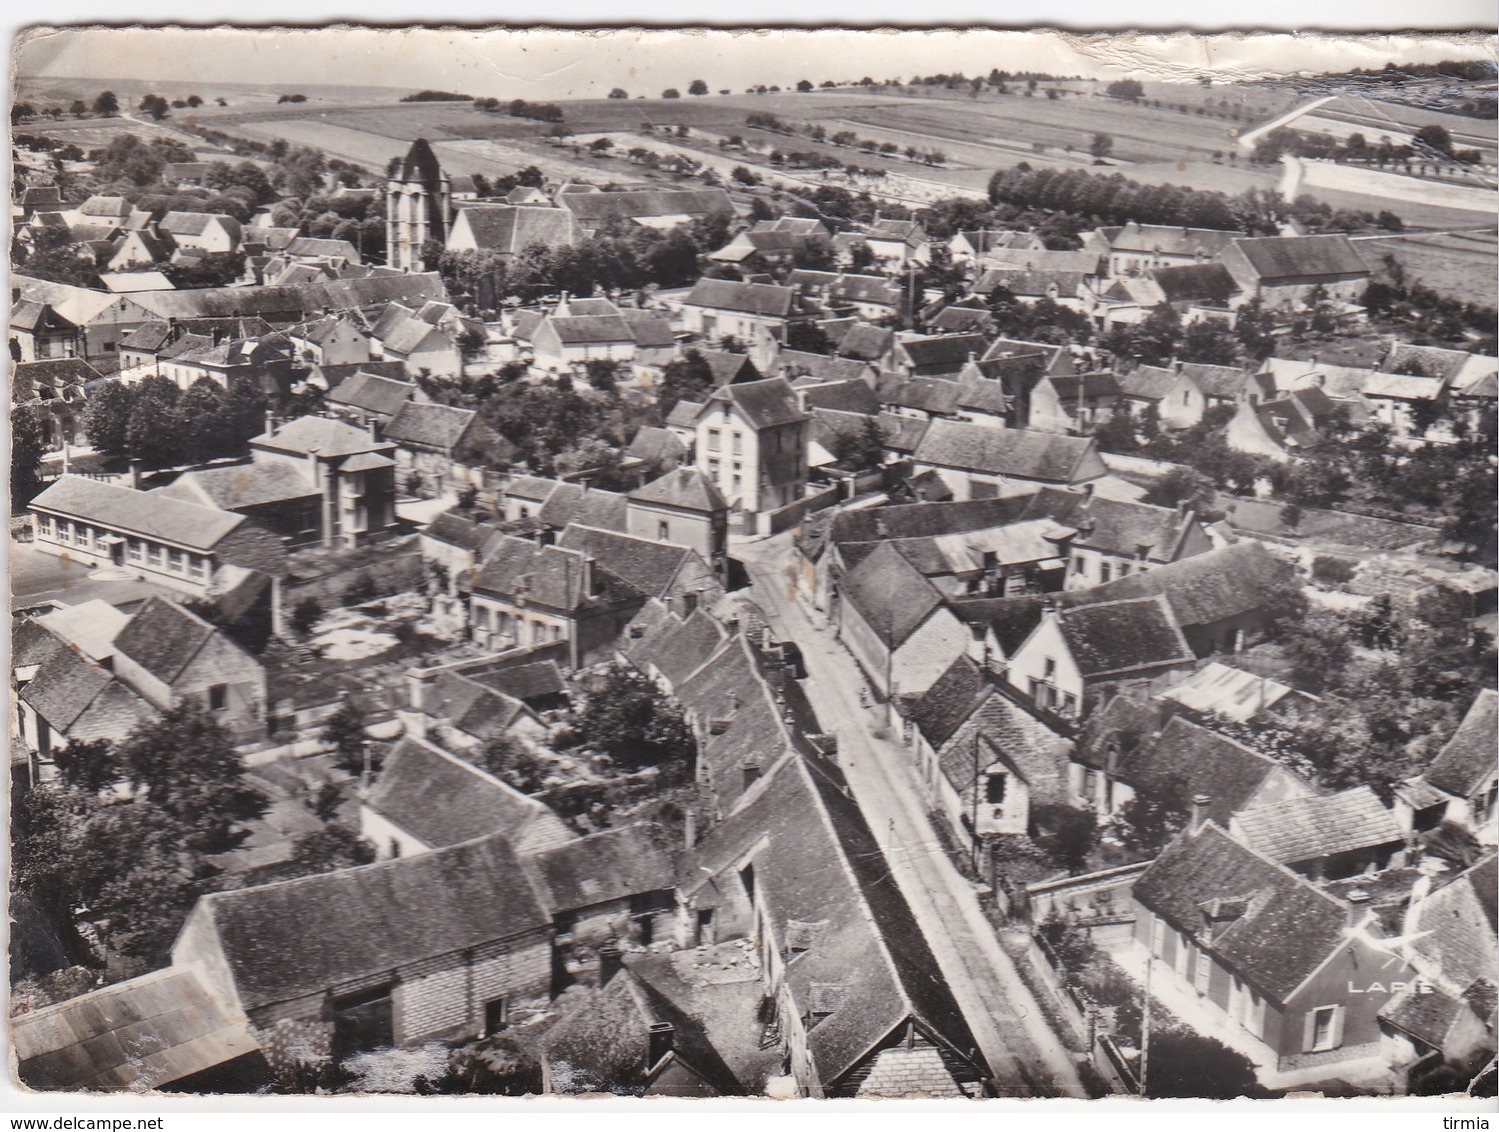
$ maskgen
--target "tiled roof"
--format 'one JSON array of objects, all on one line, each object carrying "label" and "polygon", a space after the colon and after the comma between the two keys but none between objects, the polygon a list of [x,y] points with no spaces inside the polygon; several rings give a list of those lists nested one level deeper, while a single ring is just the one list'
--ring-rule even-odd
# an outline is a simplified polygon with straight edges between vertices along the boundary
[{"label": "tiled roof", "polygon": [[967,656],[959,656],[923,695],[915,699],[906,712],[907,716],[934,750],[940,749],[991,691],[990,684],[981,667]]},{"label": "tiled roof", "polygon": [[1046,593],[999,598],[971,598],[954,600],[950,603],[954,613],[970,625],[983,625],[993,630],[998,645],[1006,657],[1013,655],[1040,622],[1042,612],[1050,599]]},{"label": "tiled roof", "polygon": [[1028,430],[1003,428],[939,419],[934,419],[913,454],[917,462],[953,469],[1055,483],[1079,482],[1105,473],[1092,438],[1066,436]]},{"label": "tiled roof", "polygon": [[[1134,898],[1182,930],[1205,939],[1208,948],[1233,971],[1280,1004],[1345,941],[1348,918],[1347,907],[1308,882],[1235,841],[1211,822],[1197,832],[1180,835],[1134,883]],[[1206,914],[1214,901],[1232,902],[1243,910],[1237,917],[1213,923]]]},{"label": "tiled roof", "polygon": [[38,396],[48,398],[58,396],[65,389],[101,380],[102,375],[84,360],[75,358],[13,363],[12,399],[19,404]]},{"label": "tiled roof", "polygon": [[567,696],[567,689],[560,670],[554,661],[546,660],[497,669],[471,676],[474,681],[496,689],[531,706]]},{"label": "tiled roof", "polygon": [[415,963],[545,929],[551,920],[504,833],[432,852],[250,888],[203,896],[194,912],[209,917],[242,1007],[248,1010],[326,993],[334,987],[376,978]]},{"label": "tiled roof", "polygon": [[727,640],[727,632],[722,623],[700,609],[685,619],[678,617],[662,602],[653,600],[647,603],[631,624],[625,638],[625,654],[638,667],[654,666],[671,688],[676,688],[714,655]]},{"label": "tiled roof", "polygon": [[626,457],[641,460],[658,469],[674,470],[687,458],[687,449],[676,434],[663,427],[653,426],[641,426],[624,452]]},{"label": "tiled roof", "polygon": [[1445,885],[1432,892],[1410,909],[1406,929],[1415,935],[1411,942],[1427,968],[1434,967],[1448,985],[1467,989],[1476,979],[1492,979],[1499,962],[1499,925],[1496,921],[1496,901],[1499,897],[1499,878],[1496,874],[1496,856],[1491,846],[1483,857]]},{"label": "tiled roof", "polygon": [[384,438],[398,445],[416,445],[451,453],[458,447],[478,415],[476,410],[458,408],[444,405],[419,403],[408,400],[401,405],[383,428]]},{"label": "tiled roof", "polygon": [[1046,296],[1054,292],[1059,299],[1074,298],[1086,275],[1083,271],[1006,269],[999,268],[986,271],[983,276],[984,294],[1003,287],[1014,295],[1027,298]]},{"label": "tiled roof", "polygon": [[837,351],[840,356],[868,361],[876,361],[886,355],[895,340],[895,331],[860,323],[850,327],[839,342]]},{"label": "tiled roof", "polygon": [[903,352],[911,367],[918,369],[944,368],[955,373],[971,356],[981,358],[990,343],[980,334],[954,334],[949,335],[922,337],[905,337],[898,344],[898,351]]},{"label": "tiled roof", "polygon": [[1261,279],[1273,280],[1309,277],[1369,274],[1369,268],[1355,246],[1344,234],[1309,236],[1240,238],[1233,242]]},{"label": "tiled roof", "polygon": [[674,888],[675,875],[665,832],[658,826],[642,823],[605,830],[532,855],[528,863],[536,870],[552,913],[571,912],[619,899]]},{"label": "tiled roof", "polygon": [[877,399],[883,405],[920,411],[934,417],[954,415],[963,390],[957,381],[936,377],[906,377],[893,373],[884,373],[879,380]]},{"label": "tiled roof", "polygon": [[[1118,778],[1136,789],[1137,793],[1160,796],[1175,785],[1181,786],[1187,798],[1200,794],[1210,797],[1206,816],[1226,827],[1233,815],[1243,810],[1272,773],[1282,765],[1223,735],[1190,722],[1180,716],[1172,716],[1156,738],[1121,752],[1116,770]],[[1291,785],[1286,796],[1310,796],[1314,791],[1303,784],[1301,790]]]},{"label": "tiled roof", "polygon": [[1499,695],[1491,689],[1481,689],[1455,732],[1422,777],[1433,786],[1457,797],[1470,798],[1495,772],[1495,755],[1496,737],[1499,733]]},{"label": "tiled roof", "polygon": [[152,497],[183,500],[229,510],[238,510],[317,495],[319,490],[304,468],[291,461],[264,460],[207,468],[183,473],[166,486],[149,492]]},{"label": "tiled roof", "polygon": [[869,303],[896,306],[900,303],[901,291],[900,285],[883,277],[844,274],[837,277],[828,287],[828,293],[831,300],[859,303]]},{"label": "tiled roof", "polygon": [[252,447],[262,446],[303,455],[312,454],[332,459],[369,451],[387,450],[391,446],[371,438],[367,431],[355,427],[341,420],[326,417],[304,416],[252,439]]},{"label": "tiled roof", "polygon": [[594,315],[562,318],[554,316],[547,321],[563,345],[575,345],[607,343],[611,344],[635,342],[635,334],[630,324],[618,314],[610,315]]},{"label": "tiled roof", "polygon": [[1032,806],[1062,802],[1067,795],[1066,782],[1070,743],[1011,698],[990,687],[938,757],[944,775],[960,796],[971,790],[996,755],[1027,784]]},{"label": "tiled roof", "polygon": [[735,311],[783,319],[792,313],[796,299],[796,291],[791,288],[773,285],[704,278],[698,281],[684,300],[684,304],[707,308]]},{"label": "tiled roof", "polygon": [[346,378],[327,394],[327,402],[333,405],[343,405],[390,417],[405,403],[416,395],[418,388],[415,384],[361,371]]},{"label": "tiled roof", "polygon": [[724,511],[728,506],[721,493],[707,475],[696,468],[679,467],[662,475],[629,493],[627,499],[641,503],[655,503],[702,512]]},{"label": "tiled roof", "polygon": [[208,551],[245,521],[241,515],[165,497],[159,492],[140,492],[125,486],[65,474],[32,501],[31,507],[108,528],[157,539],[196,550]]},{"label": "tiled roof", "polygon": [[497,205],[475,205],[459,209],[454,218],[454,229],[467,226],[478,249],[518,255],[534,245],[552,247],[572,243],[576,229],[573,213],[561,207]]},{"label": "tiled roof", "polygon": [[1050,487],[1043,487],[1032,496],[1025,513],[1028,518],[1046,517],[1078,531],[1074,544],[1132,558],[1148,547],[1147,561],[1163,564],[1173,559],[1193,520],[1192,515],[1174,509],[1108,499]]},{"label": "tiled roof", "polygon": [[1112,251],[1143,252],[1180,255],[1194,255],[1212,258],[1220,254],[1243,234],[1236,231],[1155,225],[1145,225],[1129,222],[1109,238]]},{"label": "tiled roof", "polygon": [[473,589],[511,599],[523,596],[528,603],[571,614],[594,606],[606,607],[634,602],[646,596],[602,567],[594,567],[596,594],[588,594],[584,588],[585,554],[555,546],[539,547],[530,540],[503,535],[473,580]]},{"label": "tiled roof", "polygon": [[838,543],[928,537],[977,531],[1018,521],[1024,516],[1029,502],[1029,497],[1010,497],[941,503],[917,503],[839,511],[833,516],[830,539]]},{"label": "tiled roof", "polygon": [[58,733],[66,732],[114,679],[107,669],[92,664],[70,649],[65,648],[55,651],[43,659],[35,675],[20,692],[20,699],[31,707]]},{"label": "tiled roof", "polygon": [[545,525],[559,529],[573,523],[611,531],[624,531],[627,526],[628,499],[622,494],[589,488],[573,483],[563,483],[548,496],[536,518]]},{"label": "tiled roof", "polygon": [[571,524],[563,530],[557,545],[592,557],[605,569],[641,593],[651,597],[666,597],[673,584],[695,553],[688,548],[624,533]]},{"label": "tiled roof", "polygon": [[443,672],[423,694],[422,707],[426,713],[446,722],[457,730],[481,740],[488,740],[506,732],[521,717],[528,714],[525,705],[515,698],[490,685],[473,680],[458,672]]},{"label": "tiled roof", "polygon": [[1435,1049],[1443,1049],[1453,1026],[1469,1009],[1465,1002],[1435,987],[1412,988],[1408,986],[1389,1000],[1379,1011],[1379,1019]]},{"label": "tiled roof", "polygon": [[1164,594],[1171,606],[1180,625],[1188,629],[1263,609],[1275,600],[1287,586],[1294,584],[1294,569],[1270,553],[1261,542],[1246,540],[1238,543],[1169,563],[1085,590],[1072,591],[1061,596],[1063,605],[1084,604]]},{"label": "tiled roof", "polygon": [[760,380],[762,376],[757,368],[748,356],[724,351],[700,349],[696,352],[708,366],[712,374],[713,385],[717,387],[725,384]]},{"label": "tiled roof", "polygon": [[[825,1014],[806,1034],[814,1071],[821,1082],[836,1083],[909,1018],[941,1044],[960,1061],[976,1046],[969,1028],[871,831],[834,768],[810,757],[793,755],[776,763],[694,851],[694,868],[684,869],[702,885],[739,868],[747,851],[754,847],[756,897],[772,926],[777,946],[786,947],[791,923],[822,925],[809,947],[790,958],[784,967],[784,989],[798,1015]],[[966,1079],[971,1082],[979,1066],[970,1064]]]},{"label": "tiled roof", "polygon": [[806,414],[799,408],[795,391],[784,378],[771,378],[757,381],[735,383],[723,386],[710,396],[708,403],[730,401],[742,412],[752,427],[762,429],[780,426],[806,419]]},{"label": "tiled roof", "polygon": [[557,200],[580,219],[592,221],[678,216],[701,216],[713,213],[733,214],[733,206],[728,194],[722,189],[690,190],[600,191],[560,194]]},{"label": "tiled roof", "polygon": [[1150,401],[1162,401],[1178,383],[1184,379],[1180,371],[1170,367],[1141,365],[1119,379],[1120,388],[1126,397]]},{"label": "tiled roof", "polygon": [[170,967],[17,1016],[11,1022],[20,1082],[29,1089],[82,1091],[147,1090],[164,1087],[258,1050],[244,1017],[204,986],[197,974],[187,968]]},{"label": "tiled roof", "polygon": [[1058,613],[1059,626],[1074,660],[1084,678],[1124,673],[1175,664],[1189,664],[1193,655],[1165,599],[1157,596],[1064,609]]},{"label": "tiled roof", "polygon": [[777,356],[773,369],[773,376],[782,376],[791,379],[807,376],[828,383],[839,383],[860,379],[868,372],[868,363],[858,359],[835,357],[819,354],[783,349]]},{"label": "tiled roof", "polygon": [[933,317],[926,320],[927,328],[945,333],[981,333],[986,334],[994,328],[994,315],[987,308],[950,305]]},{"label": "tiled roof", "polygon": [[438,516],[424,527],[421,532],[422,537],[429,538],[469,551],[477,551],[495,532],[495,527],[484,521],[483,517],[474,515],[455,509]]},{"label": "tiled roof", "polygon": [[899,647],[942,602],[941,594],[893,545],[881,544],[842,579],[842,592],[845,600],[854,608],[888,648]]},{"label": "tiled roof", "polygon": [[1239,292],[1240,288],[1228,269],[1220,263],[1209,263],[1158,268],[1150,274],[1163,293],[1167,302],[1193,302],[1206,300],[1222,304]]},{"label": "tiled roof", "polygon": [[878,418],[878,423],[885,438],[886,448],[893,452],[909,455],[918,448],[931,422],[927,419],[885,412],[881,412]]},{"label": "tiled roof", "polygon": [[544,803],[526,796],[490,774],[424,740],[406,736],[388,753],[377,779],[364,804],[428,846],[439,849],[502,832],[511,844],[519,847],[535,826],[547,829],[560,826],[559,820]]},{"label": "tiled roof", "polygon": [[1392,811],[1385,807],[1369,787],[1360,786],[1334,794],[1290,799],[1244,811],[1233,818],[1238,830],[1251,847],[1273,861],[1289,864],[1402,841],[1404,837]]},{"label": "tiled roof", "polygon": [[116,653],[127,657],[168,686],[172,684],[216,631],[213,626],[174,602],[153,596],[129,621],[116,637],[114,645]]}]

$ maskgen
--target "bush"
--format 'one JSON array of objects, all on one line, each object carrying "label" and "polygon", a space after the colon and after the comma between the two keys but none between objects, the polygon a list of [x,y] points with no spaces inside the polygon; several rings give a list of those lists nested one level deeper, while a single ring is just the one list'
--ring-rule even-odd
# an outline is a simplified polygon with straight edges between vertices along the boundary
[{"label": "bush", "polygon": [[374,580],[368,573],[359,573],[344,591],[341,597],[342,604],[346,607],[355,606],[374,599],[378,595]]},{"label": "bush", "polygon": [[308,597],[298,602],[294,607],[290,618],[291,626],[298,635],[307,636],[323,614],[323,608],[314,598]]},{"label": "bush", "polygon": [[1350,559],[1329,555],[1318,555],[1313,561],[1312,576],[1315,581],[1326,585],[1343,586],[1352,580],[1356,571],[1356,562]]}]

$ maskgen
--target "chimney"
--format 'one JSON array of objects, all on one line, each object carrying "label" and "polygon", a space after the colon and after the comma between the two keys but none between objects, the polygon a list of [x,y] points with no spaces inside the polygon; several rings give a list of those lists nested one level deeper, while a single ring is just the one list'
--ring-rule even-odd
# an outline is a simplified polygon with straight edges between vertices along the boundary
[{"label": "chimney", "polygon": [[1363,922],[1370,912],[1371,896],[1368,891],[1360,887],[1356,887],[1345,893],[1345,899],[1348,905],[1348,927],[1352,929],[1356,928]]},{"label": "chimney", "polygon": [[623,967],[622,954],[619,948],[614,942],[603,945],[598,951],[599,971],[599,986],[604,987]]},{"label": "chimney", "polygon": [[274,432],[275,426],[275,417],[274,413],[271,409],[267,409],[264,416],[265,430],[267,434]]},{"label": "chimney", "polygon": [[366,419],[367,428],[369,436],[372,441],[381,442],[380,429],[380,425],[378,419],[372,415]]},{"label": "chimney", "polygon": [[697,836],[697,814],[695,808],[689,807],[684,816],[684,823],[683,840],[685,849],[690,850],[695,847]]},{"label": "chimney", "polygon": [[667,1022],[657,1022],[650,1025],[648,1031],[648,1067],[653,1068],[674,1048],[674,1026]]},{"label": "chimney", "polygon": [[584,555],[582,559],[583,566],[582,579],[582,586],[584,594],[590,597],[597,596],[602,588],[600,581],[597,577],[596,568],[596,559],[590,555]]},{"label": "chimney", "polygon": [[743,778],[742,789],[747,792],[760,776],[761,767],[757,761],[747,761],[741,765]]},{"label": "chimney", "polygon": [[129,461],[129,480],[131,488],[138,491],[141,490],[142,468],[142,461],[137,457],[131,457]]},{"label": "chimney", "polygon": [[1193,832],[1199,831],[1207,820],[1207,809],[1212,801],[1211,796],[1199,793],[1193,796],[1190,824],[1189,828]]},{"label": "chimney", "polygon": [[1096,484],[1089,482],[1082,485],[1082,490],[1085,498],[1091,499],[1095,492]]}]

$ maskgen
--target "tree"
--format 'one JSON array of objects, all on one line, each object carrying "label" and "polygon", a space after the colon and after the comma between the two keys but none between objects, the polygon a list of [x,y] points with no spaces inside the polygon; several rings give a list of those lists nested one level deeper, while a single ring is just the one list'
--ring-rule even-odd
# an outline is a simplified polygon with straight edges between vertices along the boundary
[{"label": "tree", "polygon": [[170,115],[170,105],[166,99],[156,94],[148,94],[143,96],[138,106],[140,110],[148,115],[156,122]]},{"label": "tree", "polygon": [[832,453],[839,466],[853,472],[874,471],[883,465],[886,453],[886,436],[883,428],[875,417],[865,417],[858,426],[851,430],[836,432],[832,442]]},{"label": "tree", "polygon": [[476,761],[481,767],[524,794],[533,794],[543,789],[552,768],[522,740],[513,735],[503,734],[490,739],[481,750]]},{"label": "tree", "polygon": [[1149,789],[1143,788],[1121,806],[1111,823],[1113,832],[1128,850],[1142,859],[1154,858],[1185,827],[1191,815],[1192,800],[1184,780],[1172,778]]},{"label": "tree", "polygon": [[1416,131],[1414,137],[1418,150],[1425,148],[1431,150],[1448,157],[1452,156],[1453,148],[1451,137],[1449,131],[1441,125],[1431,124],[1422,127]]},{"label": "tree", "polygon": [[709,94],[709,88],[705,81],[701,79],[693,79],[688,88],[689,95],[696,96],[702,96]]},{"label": "tree", "polygon": [[814,84],[809,80],[804,79],[797,82],[795,88],[799,92],[811,92],[814,88]]},{"label": "tree", "polygon": [[175,412],[181,391],[169,378],[153,375],[142,380],[136,387],[125,432],[127,451],[152,468],[168,467],[178,462],[181,454],[181,436]]},{"label": "tree", "polygon": [[609,93],[607,97],[612,100],[622,100],[630,98],[626,90],[619,87],[614,87]]},{"label": "tree", "polygon": [[1093,135],[1090,145],[1090,153],[1096,159],[1101,160],[1109,156],[1113,147],[1113,137],[1106,133],[1098,132]]},{"label": "tree", "polygon": [[1288,627],[1281,634],[1281,646],[1290,664],[1290,678],[1296,686],[1314,695],[1323,692],[1338,680],[1354,655],[1350,629],[1342,617],[1329,610],[1311,610]]},{"label": "tree", "polygon": [[1043,804],[1031,808],[1031,823],[1035,830],[1034,840],[1055,862],[1072,874],[1080,873],[1086,868],[1089,856],[1098,843],[1099,831],[1096,819],[1091,811],[1055,804]]},{"label": "tree", "polygon": [[662,380],[657,393],[658,409],[664,415],[669,414],[673,406],[680,400],[703,401],[714,388],[714,375],[711,367],[704,356],[697,349],[688,349],[682,358],[671,362],[664,366]]},{"label": "tree", "polygon": [[615,146],[611,138],[605,137],[599,137],[589,144],[589,148],[593,153],[604,154]]},{"label": "tree", "polygon": [[1131,79],[1112,81],[1106,89],[1106,93],[1109,97],[1129,101],[1138,101],[1144,94],[1144,87],[1139,81]]},{"label": "tree", "polygon": [[186,105],[191,108],[197,108],[203,104],[203,99],[195,93],[187,97],[185,101]]},{"label": "tree", "polygon": [[120,381],[108,381],[101,384],[89,400],[83,420],[85,434],[94,449],[107,457],[118,458],[125,456],[128,450],[127,435],[128,424],[135,400],[135,388]]},{"label": "tree", "polygon": [[111,91],[106,90],[97,95],[93,103],[93,112],[101,116],[107,117],[116,115],[120,111],[117,96]]},{"label": "tree", "polygon": [[323,615],[323,608],[313,597],[307,597],[298,601],[291,611],[290,621],[293,631],[303,636],[307,635]]},{"label": "tree", "polygon": [[177,404],[175,426],[179,430],[182,456],[185,462],[192,464],[202,463],[229,454],[236,444],[231,422],[223,412],[224,392],[217,383],[207,376],[198,379],[184,392]]},{"label": "tree", "polygon": [[341,824],[328,824],[324,828],[299,835],[293,843],[290,865],[298,876],[327,872],[372,863],[376,858],[375,846],[356,832]]},{"label": "tree", "polygon": [[267,800],[243,779],[244,764],[225,731],[204,707],[186,702],[133,732],[118,750],[117,761],[122,786],[136,799],[157,807],[180,826],[185,847],[204,854],[221,853],[235,847],[245,836],[244,824],[263,815]]},{"label": "tree", "polygon": [[40,466],[45,449],[41,420],[37,410],[30,406],[23,405],[12,410],[11,417],[12,444],[10,478],[11,495],[10,504],[13,512],[24,508],[41,489]]},{"label": "tree", "polygon": [[676,99],[680,98],[680,91],[675,88],[668,88],[662,92],[662,99]]},{"label": "tree", "polygon": [[325,723],[319,739],[333,747],[336,766],[350,773],[361,773],[364,767],[364,757],[368,742],[364,728],[364,715],[351,700],[345,699]]},{"label": "tree", "polygon": [[1150,1098],[1189,1098],[1223,1100],[1262,1096],[1263,1092],[1257,1081],[1255,1067],[1249,1059],[1215,1039],[1203,1036],[1184,1028],[1173,1027],[1154,1030],[1152,1034],[1146,1090]]},{"label": "tree", "polygon": [[1184,361],[1209,365],[1232,366],[1238,362],[1239,343],[1234,334],[1225,324],[1212,319],[1204,319],[1192,323],[1184,330],[1178,350],[1178,356]]},{"label": "tree", "polygon": [[606,755],[617,765],[631,771],[657,766],[665,773],[675,771],[684,775],[695,754],[695,743],[679,707],[664,696],[651,680],[637,672],[615,666],[605,677],[601,688],[589,695],[581,712],[576,715],[574,729],[585,747]]}]

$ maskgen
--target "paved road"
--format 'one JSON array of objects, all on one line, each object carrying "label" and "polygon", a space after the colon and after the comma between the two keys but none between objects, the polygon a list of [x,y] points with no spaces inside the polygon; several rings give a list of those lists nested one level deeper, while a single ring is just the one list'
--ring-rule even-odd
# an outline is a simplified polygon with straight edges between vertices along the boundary
[{"label": "paved road", "polygon": [[883,708],[867,709],[860,704],[859,691],[866,686],[856,663],[832,633],[799,603],[784,567],[791,535],[785,534],[757,542],[736,542],[732,553],[743,561],[752,580],[754,597],[779,637],[799,643],[809,673],[805,689],[823,727],[838,736],[839,760],[855,797],[886,852],[899,886],[923,927],[936,958],[1004,1095],[1086,1096],[1072,1058],[1050,1029],[980,908],[972,885],[957,872],[934,834],[905,751],[875,734],[884,722]]}]

